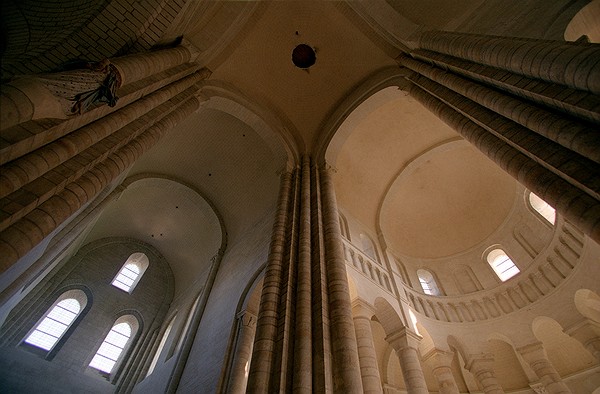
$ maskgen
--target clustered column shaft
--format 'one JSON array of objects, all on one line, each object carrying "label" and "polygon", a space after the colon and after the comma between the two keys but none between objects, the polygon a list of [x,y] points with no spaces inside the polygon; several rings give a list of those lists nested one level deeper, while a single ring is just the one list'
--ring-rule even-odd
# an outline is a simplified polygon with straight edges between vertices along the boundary
[{"label": "clustered column shaft", "polygon": [[323,204],[323,227],[325,246],[325,264],[327,273],[329,297],[331,330],[334,376],[334,392],[341,393],[362,393],[362,386],[357,346],[350,301],[349,289],[339,223],[336,198],[330,169],[322,168],[320,172],[320,182]]},{"label": "clustered column shaft", "polygon": [[420,48],[398,58],[398,63],[414,72],[405,78],[412,83],[411,95],[453,128],[516,179],[551,205],[595,240],[600,242],[600,142],[596,132],[600,124],[600,45],[565,43],[528,39],[518,39],[443,32],[427,32],[421,37]]},{"label": "clustered column shaft", "polygon": [[94,198],[128,168],[146,151],[156,144],[164,135],[168,131],[198,108],[200,102],[195,97],[191,97],[180,105],[177,109],[150,127],[146,131],[87,171],[76,180],[67,184],[61,190],[52,190],[53,195],[0,233],[0,254],[2,258],[0,269],[4,271],[13,264],[87,203]]},{"label": "clustered column shaft", "polygon": [[283,280],[283,268],[286,243],[288,236],[287,232],[289,214],[293,191],[293,180],[294,176],[290,171],[282,174],[275,220],[273,227],[270,248],[261,297],[257,326],[247,387],[249,392],[258,393],[268,393],[273,372],[276,347],[275,344],[277,333],[279,301],[281,293],[281,287]]},{"label": "clustered column shaft", "polygon": [[19,93],[16,87],[3,89],[2,102],[12,103],[2,108],[3,124],[3,139],[0,188],[0,271],[5,271],[88,203],[96,198],[103,189],[108,187],[146,151],[156,144],[169,129],[188,116],[199,107],[196,84],[210,75],[208,70],[199,70],[199,66],[187,64],[190,59],[190,52],[187,48],[179,47],[146,54],[127,56],[113,61],[129,94],[125,106],[113,109],[106,106],[101,106],[81,115],[74,115],[64,121],[55,120],[37,123],[31,119],[38,112],[36,105],[46,105],[53,97],[48,90],[44,99],[40,102],[26,90]]},{"label": "clustered column shaft", "polygon": [[[342,250],[338,217],[332,181],[328,171],[310,163],[310,157],[306,156],[302,160],[302,166],[283,178],[277,215],[261,300],[254,350],[251,363],[248,391],[265,393],[276,392],[314,392],[313,384],[320,389],[329,387],[336,393],[363,393],[358,352],[351,309],[349,292]],[[323,361],[323,352],[331,352],[332,364]],[[331,338],[317,343],[313,346],[313,338]],[[322,226],[311,225],[313,221],[322,222]],[[333,384],[327,382],[327,376],[332,377]],[[315,305],[317,301],[328,305]]]},{"label": "clustered column shaft", "polygon": [[309,158],[305,156],[302,161],[301,200],[299,229],[300,233],[299,238],[296,308],[293,387],[294,392],[311,394],[312,390],[312,325],[311,302],[311,221],[311,171]]}]

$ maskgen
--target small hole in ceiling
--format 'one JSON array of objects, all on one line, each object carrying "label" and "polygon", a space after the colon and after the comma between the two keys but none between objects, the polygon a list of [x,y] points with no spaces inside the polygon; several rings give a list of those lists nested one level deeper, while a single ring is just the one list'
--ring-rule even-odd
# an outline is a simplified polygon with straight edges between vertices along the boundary
[{"label": "small hole in ceiling", "polygon": [[212,176],[211,172],[210,174],[209,172],[208,176]]},{"label": "small hole in ceiling", "polygon": [[178,209],[178,206],[174,207],[177,209]]},{"label": "small hole in ceiling", "polygon": [[314,65],[316,61],[316,54],[314,49],[310,46],[306,44],[300,44],[295,47],[292,53],[292,61],[296,67],[303,69],[307,69]]}]

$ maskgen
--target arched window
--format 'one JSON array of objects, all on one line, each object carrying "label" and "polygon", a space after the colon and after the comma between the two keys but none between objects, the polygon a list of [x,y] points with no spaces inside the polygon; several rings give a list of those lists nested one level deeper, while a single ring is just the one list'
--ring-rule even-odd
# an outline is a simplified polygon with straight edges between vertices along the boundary
[{"label": "arched window", "polygon": [[150,375],[153,371],[158,361],[164,347],[171,331],[175,321],[176,316],[174,316],[170,321],[162,337],[158,347],[149,368],[147,373],[146,376]]},{"label": "arched window", "polygon": [[137,330],[138,326],[137,319],[131,315],[127,315],[118,319],[115,323],[92,359],[89,366],[105,373],[110,374],[117,363],[121,360],[123,352],[130,343],[130,340]]},{"label": "arched window", "polygon": [[517,267],[509,257],[504,250],[500,249],[494,249],[488,253],[487,260],[490,265],[497,275],[502,281],[506,281],[516,275],[520,272],[519,268]]},{"label": "arched window", "polygon": [[539,197],[533,193],[529,191],[528,200],[531,207],[538,213],[547,221],[554,226],[556,217],[556,213],[555,209]]},{"label": "arched window", "polygon": [[47,351],[50,351],[57,343],[79,315],[87,303],[87,298],[84,292],[80,290],[72,290],[62,294],[41,320],[24,340],[24,342]]},{"label": "arched window", "polygon": [[141,278],[147,267],[148,267],[149,261],[147,257],[144,253],[133,253],[127,260],[113,280],[112,285],[129,293],[131,293]]},{"label": "arched window", "polygon": [[423,269],[418,269],[417,273],[421,286],[425,294],[437,296],[441,295],[441,292],[433,275],[430,271]]}]

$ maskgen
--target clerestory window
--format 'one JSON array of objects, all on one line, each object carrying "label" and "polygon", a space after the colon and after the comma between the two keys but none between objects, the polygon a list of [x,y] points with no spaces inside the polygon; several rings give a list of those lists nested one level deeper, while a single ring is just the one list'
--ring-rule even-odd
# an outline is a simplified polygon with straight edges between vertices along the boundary
[{"label": "clerestory window", "polygon": [[553,225],[555,224],[556,216],[556,212],[554,208],[535,194],[529,191],[528,199],[529,205],[540,215],[548,222]]},{"label": "clerestory window", "polygon": [[129,293],[131,293],[141,278],[147,267],[148,267],[149,261],[147,257],[144,253],[133,253],[127,260],[111,283],[114,286]]},{"label": "clerestory window", "polygon": [[433,275],[430,271],[423,269],[418,269],[417,273],[421,286],[425,294],[437,296],[441,295],[441,292],[437,283]]},{"label": "clerestory window", "polygon": [[496,274],[503,282],[511,278],[520,273],[519,269],[509,257],[504,250],[498,248],[493,250],[489,252],[487,256],[487,260],[490,265]]},{"label": "clerestory window", "polygon": [[114,370],[115,366],[121,359],[124,351],[130,343],[131,339],[138,327],[137,320],[133,315],[129,315],[121,317],[117,320],[107,335],[89,364],[89,366],[105,373],[109,374]]},{"label": "clerestory window", "polygon": [[72,290],[62,294],[40,321],[24,340],[24,342],[47,351],[50,351],[59,341],[67,331],[84,308],[87,302],[87,298],[84,292],[80,290]]}]

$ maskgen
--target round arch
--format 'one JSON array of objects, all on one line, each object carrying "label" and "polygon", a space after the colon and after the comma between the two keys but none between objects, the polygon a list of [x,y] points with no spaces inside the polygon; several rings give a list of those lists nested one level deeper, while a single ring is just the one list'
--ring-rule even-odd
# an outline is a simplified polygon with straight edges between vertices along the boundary
[{"label": "round arch", "polygon": [[386,299],[379,297],[375,301],[374,305],[375,307],[375,315],[380,323],[383,327],[387,336],[394,333],[401,329],[406,327],[406,325],[402,320],[398,313]]},{"label": "round arch", "polygon": [[588,289],[579,289],[575,294],[574,301],[576,308],[580,314],[593,321],[600,324],[600,296],[596,293]]}]

